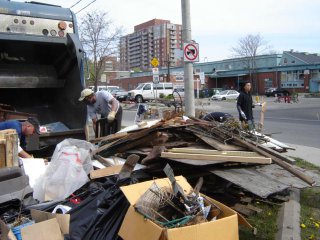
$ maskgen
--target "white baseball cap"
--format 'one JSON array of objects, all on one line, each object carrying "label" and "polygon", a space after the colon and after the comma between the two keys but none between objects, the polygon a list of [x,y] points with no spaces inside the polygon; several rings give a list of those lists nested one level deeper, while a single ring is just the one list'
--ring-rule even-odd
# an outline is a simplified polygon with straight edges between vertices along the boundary
[{"label": "white baseball cap", "polygon": [[82,101],[87,97],[93,94],[95,92],[93,90],[89,89],[84,89],[83,91],[82,89],[81,95],[79,99],[79,101]]}]

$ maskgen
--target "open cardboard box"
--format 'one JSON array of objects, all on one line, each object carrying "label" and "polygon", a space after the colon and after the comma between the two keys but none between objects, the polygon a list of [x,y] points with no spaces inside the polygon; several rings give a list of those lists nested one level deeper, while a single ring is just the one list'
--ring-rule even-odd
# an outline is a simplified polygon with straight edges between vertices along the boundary
[{"label": "open cardboard box", "polygon": [[[168,178],[164,178],[140,183],[132,185],[121,187],[122,191],[130,203],[130,206],[127,212],[118,234],[125,240],[184,240],[239,240],[238,229],[238,216],[237,212],[219,202],[205,196],[220,208],[224,213],[215,221],[207,222],[189,226],[167,229],[168,228],[163,228],[145,217],[139,213],[135,211],[134,206],[139,199],[151,186],[155,182],[159,187],[172,186]],[[183,189],[188,194],[192,189],[192,188],[183,176],[174,177],[177,182]],[[246,221],[242,217],[240,221]]]},{"label": "open cardboard box", "polygon": [[[49,240],[64,240],[64,235],[69,234],[70,215],[66,214],[54,214],[41,211],[37,210],[31,210],[31,217],[36,223],[32,225],[22,228],[21,230],[22,240],[42,240],[44,239]],[[2,235],[0,240],[16,240],[16,239],[12,232],[3,221],[0,222]]]}]

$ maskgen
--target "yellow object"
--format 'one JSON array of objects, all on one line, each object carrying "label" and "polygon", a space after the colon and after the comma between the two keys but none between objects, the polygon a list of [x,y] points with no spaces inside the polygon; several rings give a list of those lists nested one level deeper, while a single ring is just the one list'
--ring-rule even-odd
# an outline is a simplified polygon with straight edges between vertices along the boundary
[{"label": "yellow object", "polygon": [[115,118],[116,112],[115,111],[111,111],[108,115],[107,120],[108,118],[108,122],[112,122]]},{"label": "yellow object", "polygon": [[319,228],[319,224],[318,223],[314,223],[315,227],[318,228]]},{"label": "yellow object", "polygon": [[300,228],[306,228],[306,225],[302,223],[300,226],[302,227]]},{"label": "yellow object", "polygon": [[256,102],[258,103],[260,99],[259,96],[256,96]]}]

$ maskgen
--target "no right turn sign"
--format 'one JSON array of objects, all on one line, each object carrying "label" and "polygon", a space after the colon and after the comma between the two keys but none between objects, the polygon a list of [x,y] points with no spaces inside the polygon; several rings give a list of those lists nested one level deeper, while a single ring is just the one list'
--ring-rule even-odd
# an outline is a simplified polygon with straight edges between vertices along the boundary
[{"label": "no right turn sign", "polygon": [[199,44],[195,43],[184,43],[184,61],[187,62],[199,62]]}]

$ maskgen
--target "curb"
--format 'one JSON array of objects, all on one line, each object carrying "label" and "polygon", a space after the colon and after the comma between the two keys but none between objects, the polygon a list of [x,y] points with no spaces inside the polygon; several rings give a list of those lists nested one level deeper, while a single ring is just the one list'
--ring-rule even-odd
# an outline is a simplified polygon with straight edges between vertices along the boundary
[{"label": "curb", "polygon": [[298,189],[294,188],[290,189],[290,200],[287,202],[285,202],[279,212],[278,217],[277,223],[278,227],[278,231],[276,235],[276,240],[301,240],[300,219],[300,190]]}]

